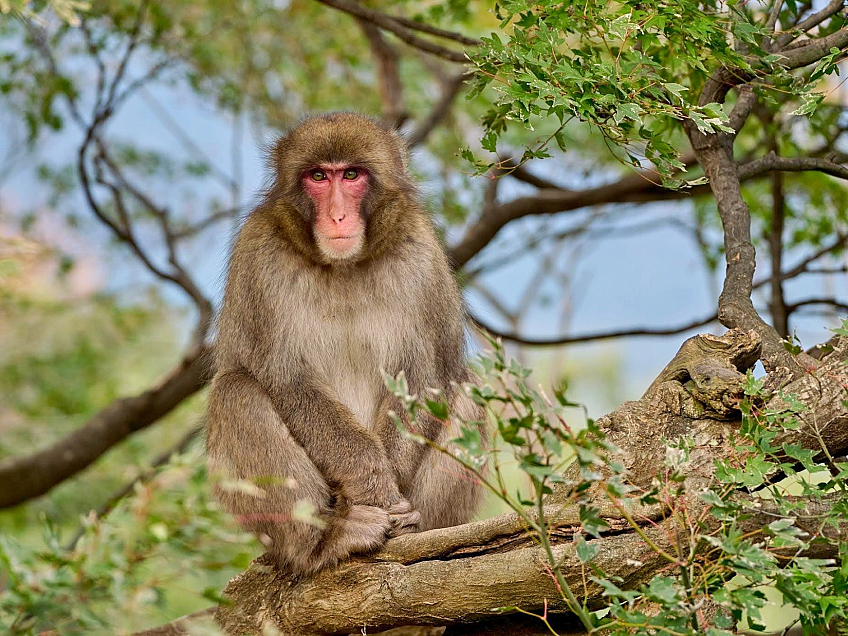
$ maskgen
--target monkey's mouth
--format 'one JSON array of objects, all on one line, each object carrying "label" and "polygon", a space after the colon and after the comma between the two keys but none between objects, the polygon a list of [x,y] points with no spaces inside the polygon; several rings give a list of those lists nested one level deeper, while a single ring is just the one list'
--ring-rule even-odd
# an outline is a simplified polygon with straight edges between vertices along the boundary
[{"label": "monkey's mouth", "polygon": [[363,237],[359,234],[355,233],[350,235],[332,236],[324,235],[319,238],[317,242],[320,249],[324,256],[332,260],[346,259],[355,256],[361,250]]}]

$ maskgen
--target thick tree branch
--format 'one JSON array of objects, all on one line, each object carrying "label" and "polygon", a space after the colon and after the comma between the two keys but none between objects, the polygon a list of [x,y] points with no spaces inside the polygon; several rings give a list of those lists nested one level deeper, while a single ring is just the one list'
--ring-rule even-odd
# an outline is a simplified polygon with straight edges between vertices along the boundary
[{"label": "thick tree branch", "polygon": [[797,37],[802,34],[817,26],[841,10],[844,6],[845,0],[832,0],[829,4],[821,10],[810,15],[806,18],[798,23],[789,31],[775,38],[775,49],[780,50],[791,42]]},{"label": "thick tree branch", "polygon": [[781,53],[784,59],[781,63],[791,69],[795,69],[804,67],[816,62],[830,53],[831,48],[844,49],[848,44],[848,28],[843,28],[827,36],[811,40],[803,46],[787,51]]},{"label": "thick tree branch", "polygon": [[[797,362],[782,346],[779,334],[758,315],[751,298],[756,258],[751,236],[750,212],[742,197],[740,170],[733,157],[733,146],[737,132],[708,134],[701,133],[690,119],[684,125],[693,149],[709,180],[709,185],[715,197],[723,228],[726,266],[725,279],[719,299],[718,320],[729,328],[738,328],[746,331],[754,329],[763,338],[763,363],[768,372],[779,366],[793,371],[797,369]],[[722,66],[707,80],[699,98],[699,104],[723,103],[729,90],[747,80],[748,75]],[[744,124],[757,99],[753,91],[746,87],[740,92],[731,117],[732,128],[738,132]]]},{"label": "thick tree branch", "polygon": [[63,481],[84,469],[112,447],[133,433],[150,425],[169,413],[206,384],[208,371],[207,350],[196,348],[156,386],[142,394],[117,400],[92,417],[87,423],[45,449],[27,457],[8,459],[0,463],[0,508],[7,508],[44,494]]},{"label": "thick tree branch", "polygon": [[[593,206],[615,203],[639,203],[693,197],[709,192],[710,186],[704,185],[685,190],[669,190],[657,184],[647,174],[633,172],[612,183],[584,190],[571,190],[562,188],[544,189],[532,196],[522,197],[483,209],[478,217],[468,228],[459,242],[448,250],[455,267],[462,267],[486,246],[504,226],[513,221],[523,217],[571,211]],[[770,154],[738,166],[738,179],[743,182],[759,177],[773,170],[794,171],[814,170],[848,179],[848,168],[828,159],[807,157],[785,158]],[[525,172],[519,179],[543,187],[551,184]]]}]

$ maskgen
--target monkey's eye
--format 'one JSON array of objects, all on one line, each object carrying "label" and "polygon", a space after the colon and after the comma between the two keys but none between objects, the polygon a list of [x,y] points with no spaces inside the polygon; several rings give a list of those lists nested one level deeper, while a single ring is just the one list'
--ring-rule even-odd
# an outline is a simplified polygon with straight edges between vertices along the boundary
[{"label": "monkey's eye", "polygon": [[355,180],[358,176],[359,173],[357,169],[353,168],[349,168],[344,171],[344,179],[351,180]]},{"label": "monkey's eye", "polygon": [[314,181],[322,181],[327,179],[326,175],[324,171],[320,170],[313,170],[310,174],[311,179]]}]

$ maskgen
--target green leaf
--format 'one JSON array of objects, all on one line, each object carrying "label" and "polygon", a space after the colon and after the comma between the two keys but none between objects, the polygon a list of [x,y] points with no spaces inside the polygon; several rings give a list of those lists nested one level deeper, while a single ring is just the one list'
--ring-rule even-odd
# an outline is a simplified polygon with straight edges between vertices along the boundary
[{"label": "green leaf", "polygon": [[576,553],[579,559],[583,563],[587,563],[593,560],[597,555],[600,550],[600,545],[596,543],[592,543],[586,542],[582,536],[579,536],[576,541]]}]

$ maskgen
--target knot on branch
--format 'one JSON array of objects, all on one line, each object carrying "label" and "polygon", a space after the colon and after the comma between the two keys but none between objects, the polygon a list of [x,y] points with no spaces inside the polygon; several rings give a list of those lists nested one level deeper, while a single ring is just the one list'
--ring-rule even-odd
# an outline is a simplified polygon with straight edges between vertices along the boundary
[{"label": "knot on branch", "polygon": [[650,400],[660,398],[663,403],[678,414],[693,418],[732,419],[738,411],[738,403],[744,392],[745,372],[753,366],[759,358],[762,346],[761,337],[754,331],[733,329],[720,336],[705,334],[697,335],[685,341],[678,352],[649,387],[642,399]]}]

